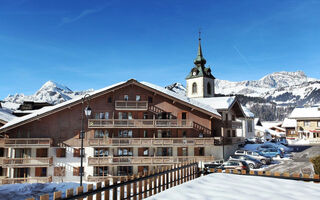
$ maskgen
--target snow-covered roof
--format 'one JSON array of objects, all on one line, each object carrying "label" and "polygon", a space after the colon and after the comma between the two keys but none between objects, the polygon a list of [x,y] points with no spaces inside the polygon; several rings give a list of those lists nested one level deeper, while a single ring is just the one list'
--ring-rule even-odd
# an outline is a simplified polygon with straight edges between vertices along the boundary
[{"label": "snow-covered roof", "polygon": [[[65,106],[76,102],[81,100],[84,95],[61,103],[53,106],[47,106],[42,108],[38,110],[36,110],[32,113],[21,117],[18,117],[10,121],[0,128],[0,132],[1,131],[17,124],[20,123],[24,122],[33,118],[35,118],[41,115],[45,115],[47,113],[51,111],[58,111],[60,107],[61,108]],[[93,95],[94,95],[109,89],[115,87],[124,83],[125,82],[121,82],[114,84],[104,88],[97,90],[88,94]]]},{"label": "snow-covered roof", "polygon": [[297,126],[297,122],[296,119],[293,119],[285,118],[283,122],[281,127],[286,128],[296,127]]},{"label": "snow-covered roof", "polygon": [[160,86],[155,85],[151,83],[145,82],[139,82],[142,84],[149,87],[159,91],[173,97],[190,104],[208,111],[218,116],[221,116],[215,108],[214,108],[210,105],[206,104],[202,102],[199,102],[198,99],[194,100],[196,99],[189,98],[186,96],[182,94],[171,91]]},{"label": "snow-covered roof", "polygon": [[232,96],[230,97],[219,97],[201,98],[197,98],[196,100],[202,103],[209,105],[215,109],[220,110],[228,110],[230,107],[234,102],[236,98],[234,97],[236,96]]},{"label": "snow-covered roof", "polygon": [[282,123],[283,122],[273,121],[263,121],[262,124],[264,127],[269,128],[276,127],[280,127]]},{"label": "snow-covered roof", "polygon": [[244,112],[246,117],[250,118],[254,118],[254,114],[246,107],[241,105],[242,109]]},{"label": "snow-covered roof", "polygon": [[0,108],[0,121],[8,122],[16,118],[18,118],[7,111],[7,110]]},{"label": "snow-covered roof", "polygon": [[310,107],[296,107],[292,112],[289,118],[297,119],[302,118],[320,118],[320,107],[318,106],[312,106]]},{"label": "snow-covered roof", "polygon": [[[72,99],[53,106],[47,106],[33,112],[33,113],[20,117],[14,119],[9,122],[0,128],[0,132],[8,128],[13,126],[41,116],[45,116],[52,112],[56,112],[60,110],[62,108],[68,105],[75,103],[81,102],[81,100],[84,95],[80,96],[79,96]],[[191,99],[183,95],[175,93],[160,86],[155,85],[147,82],[140,82],[140,84],[144,85],[158,91],[177,99],[185,102],[194,106],[205,110],[211,113],[220,117],[221,115],[215,109],[208,105],[204,104],[201,103],[193,99]],[[107,90],[125,83],[126,82],[120,82],[109,86],[89,93],[92,96],[98,94]]]}]

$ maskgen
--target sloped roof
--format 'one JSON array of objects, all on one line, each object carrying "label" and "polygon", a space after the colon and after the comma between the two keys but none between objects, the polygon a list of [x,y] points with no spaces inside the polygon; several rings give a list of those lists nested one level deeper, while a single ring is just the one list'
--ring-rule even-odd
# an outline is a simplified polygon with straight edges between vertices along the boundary
[{"label": "sloped roof", "polygon": [[250,118],[254,118],[254,114],[246,107],[241,105],[242,106],[242,110],[244,111],[246,117]]},{"label": "sloped roof", "polygon": [[0,121],[7,122],[8,122],[16,118],[18,118],[5,110],[1,108],[0,109]]},{"label": "sloped roof", "polygon": [[[65,108],[76,104],[81,103],[83,95],[53,106],[47,106],[33,112],[33,113],[20,117],[18,117],[10,121],[6,124],[0,128],[0,133],[10,129],[33,120],[46,116],[59,111]],[[131,79],[127,81],[128,82],[132,80],[137,83],[153,89],[165,94],[173,98],[194,106],[212,114],[218,117],[222,116],[213,108],[208,105],[198,102],[183,95],[178,94],[162,87],[146,82],[137,82],[136,80]],[[109,86],[89,93],[91,97],[97,96],[101,93],[126,83],[126,82],[120,82]]]},{"label": "sloped roof", "polygon": [[296,127],[297,126],[297,122],[296,119],[293,119],[285,118],[283,122],[281,127],[285,128],[289,128]]},{"label": "sloped roof", "polygon": [[209,105],[215,109],[220,110],[228,110],[232,105],[235,101],[236,97],[234,96],[230,96],[232,97],[215,97],[201,98],[197,98],[196,100],[202,103]]},{"label": "sloped roof", "polygon": [[311,107],[296,107],[291,113],[289,118],[297,119],[302,118],[320,118],[320,107],[318,106],[313,106]]}]

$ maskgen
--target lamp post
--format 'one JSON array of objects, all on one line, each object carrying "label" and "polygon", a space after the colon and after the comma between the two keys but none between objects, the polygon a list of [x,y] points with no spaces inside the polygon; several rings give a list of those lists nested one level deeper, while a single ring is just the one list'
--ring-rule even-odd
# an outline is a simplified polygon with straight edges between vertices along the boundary
[{"label": "lamp post", "polygon": [[[91,109],[89,105],[90,103],[90,95],[88,94],[86,94],[82,99],[81,117],[81,127],[80,136],[81,142],[80,157],[81,161],[80,172],[80,186],[82,186],[82,179],[84,174],[83,165],[83,159],[84,155],[83,142],[85,132],[84,129],[84,114],[85,114],[87,118],[91,115]],[[87,103],[87,105],[84,109],[84,103]]]}]

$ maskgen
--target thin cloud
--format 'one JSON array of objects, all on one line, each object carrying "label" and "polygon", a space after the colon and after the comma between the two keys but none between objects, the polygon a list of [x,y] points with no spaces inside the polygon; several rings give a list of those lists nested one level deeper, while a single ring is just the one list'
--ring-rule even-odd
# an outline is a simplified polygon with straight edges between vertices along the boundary
[{"label": "thin cloud", "polygon": [[62,22],[58,25],[60,26],[71,23],[75,22],[89,15],[100,12],[105,8],[105,6],[100,8],[94,9],[87,9],[83,11],[78,15],[74,17],[66,17],[62,18]]},{"label": "thin cloud", "polygon": [[249,67],[251,67],[251,64],[249,63],[247,59],[240,51],[236,46],[233,46],[233,47],[236,51],[238,54]]}]

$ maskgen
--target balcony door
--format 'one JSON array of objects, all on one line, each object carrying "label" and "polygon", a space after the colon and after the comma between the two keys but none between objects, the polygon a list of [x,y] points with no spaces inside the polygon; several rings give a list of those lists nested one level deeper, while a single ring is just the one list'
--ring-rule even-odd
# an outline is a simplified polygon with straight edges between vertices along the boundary
[{"label": "balcony door", "polygon": [[15,151],[15,158],[30,158],[31,156],[31,149],[27,148],[26,149],[22,148],[16,148]]},{"label": "balcony door", "polygon": [[28,177],[30,176],[30,172],[29,168],[14,168],[14,178],[21,178]]}]

